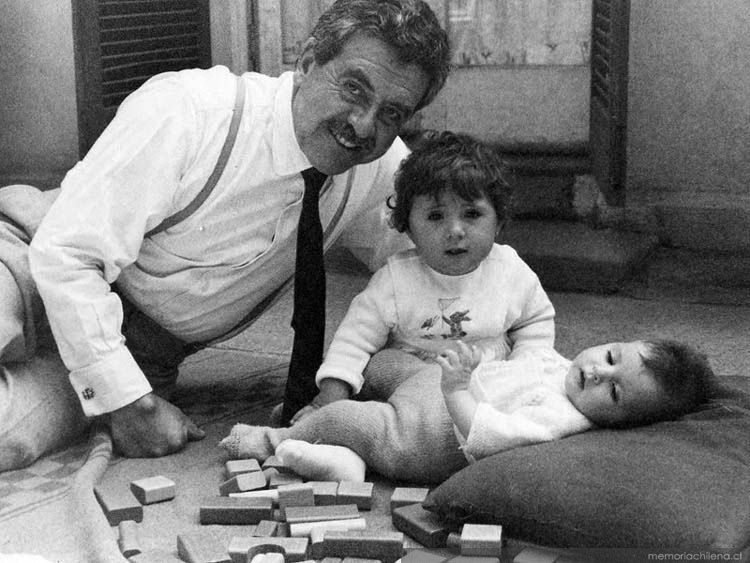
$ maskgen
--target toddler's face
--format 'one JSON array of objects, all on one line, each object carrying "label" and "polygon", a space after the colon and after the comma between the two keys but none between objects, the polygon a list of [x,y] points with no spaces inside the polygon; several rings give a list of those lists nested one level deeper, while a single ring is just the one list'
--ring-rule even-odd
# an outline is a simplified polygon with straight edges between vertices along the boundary
[{"label": "toddler's face", "polygon": [[565,390],[573,405],[595,424],[608,426],[639,421],[658,411],[666,397],[652,374],[644,367],[643,358],[649,352],[647,343],[640,341],[625,343],[611,343],[589,348],[578,354],[574,359],[565,380]]},{"label": "toddler's face", "polygon": [[489,253],[495,240],[498,228],[498,218],[493,206],[487,198],[470,201],[464,200],[450,192],[445,192],[437,199],[427,195],[415,196],[409,216],[409,235],[425,263],[433,269],[442,274],[456,276],[472,272]]}]

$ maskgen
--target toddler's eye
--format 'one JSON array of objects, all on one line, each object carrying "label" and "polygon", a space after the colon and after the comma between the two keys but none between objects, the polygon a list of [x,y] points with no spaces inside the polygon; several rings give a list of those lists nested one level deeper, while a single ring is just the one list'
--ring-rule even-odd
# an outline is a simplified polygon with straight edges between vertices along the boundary
[{"label": "toddler's eye", "polygon": [[429,221],[438,221],[442,219],[442,214],[438,212],[432,212],[428,214],[427,219]]}]

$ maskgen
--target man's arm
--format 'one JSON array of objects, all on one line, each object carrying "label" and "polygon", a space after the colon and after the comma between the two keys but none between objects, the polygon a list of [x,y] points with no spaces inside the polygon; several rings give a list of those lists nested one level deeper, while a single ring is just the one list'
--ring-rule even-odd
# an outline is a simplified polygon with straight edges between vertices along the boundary
[{"label": "man's arm", "polygon": [[121,330],[123,315],[121,301],[109,288],[122,270],[136,260],[145,232],[169,213],[181,175],[194,150],[193,140],[184,132],[194,125],[189,103],[172,80],[146,85],[123,104],[115,118],[86,156],[65,178],[61,193],[45,217],[30,247],[29,258],[32,274],[42,297],[61,356],[71,373],[69,378],[88,417],[117,412],[107,418],[119,450],[140,455],[157,455],[196,435],[186,417],[175,407],[151,395],[151,387],[125,345]]}]

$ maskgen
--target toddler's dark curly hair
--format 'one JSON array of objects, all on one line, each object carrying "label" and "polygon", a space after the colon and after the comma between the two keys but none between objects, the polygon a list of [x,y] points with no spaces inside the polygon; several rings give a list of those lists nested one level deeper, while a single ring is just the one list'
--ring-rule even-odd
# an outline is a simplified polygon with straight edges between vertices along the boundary
[{"label": "toddler's dark curly hair", "polygon": [[506,219],[513,189],[506,179],[507,172],[499,153],[487,145],[468,135],[445,131],[441,132],[428,132],[418,143],[411,154],[402,162],[395,179],[395,196],[388,198],[388,206],[391,210],[391,226],[400,232],[408,231],[410,213],[415,196],[427,195],[437,199],[444,193],[452,193],[467,201],[473,201],[486,197],[494,207],[499,222]]}]

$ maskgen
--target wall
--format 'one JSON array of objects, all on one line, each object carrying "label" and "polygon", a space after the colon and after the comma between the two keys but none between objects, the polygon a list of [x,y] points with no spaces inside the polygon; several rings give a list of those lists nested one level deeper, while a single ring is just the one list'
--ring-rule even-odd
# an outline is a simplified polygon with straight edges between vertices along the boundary
[{"label": "wall", "polygon": [[0,185],[21,180],[45,184],[59,180],[64,171],[77,161],[77,124],[71,2],[60,0],[0,0],[0,109]]},{"label": "wall", "polygon": [[723,0],[717,3],[700,0],[631,0],[631,27],[629,77],[628,153],[627,206],[656,205],[666,242],[674,245],[725,250],[750,249],[750,146],[750,3],[746,0]]}]

